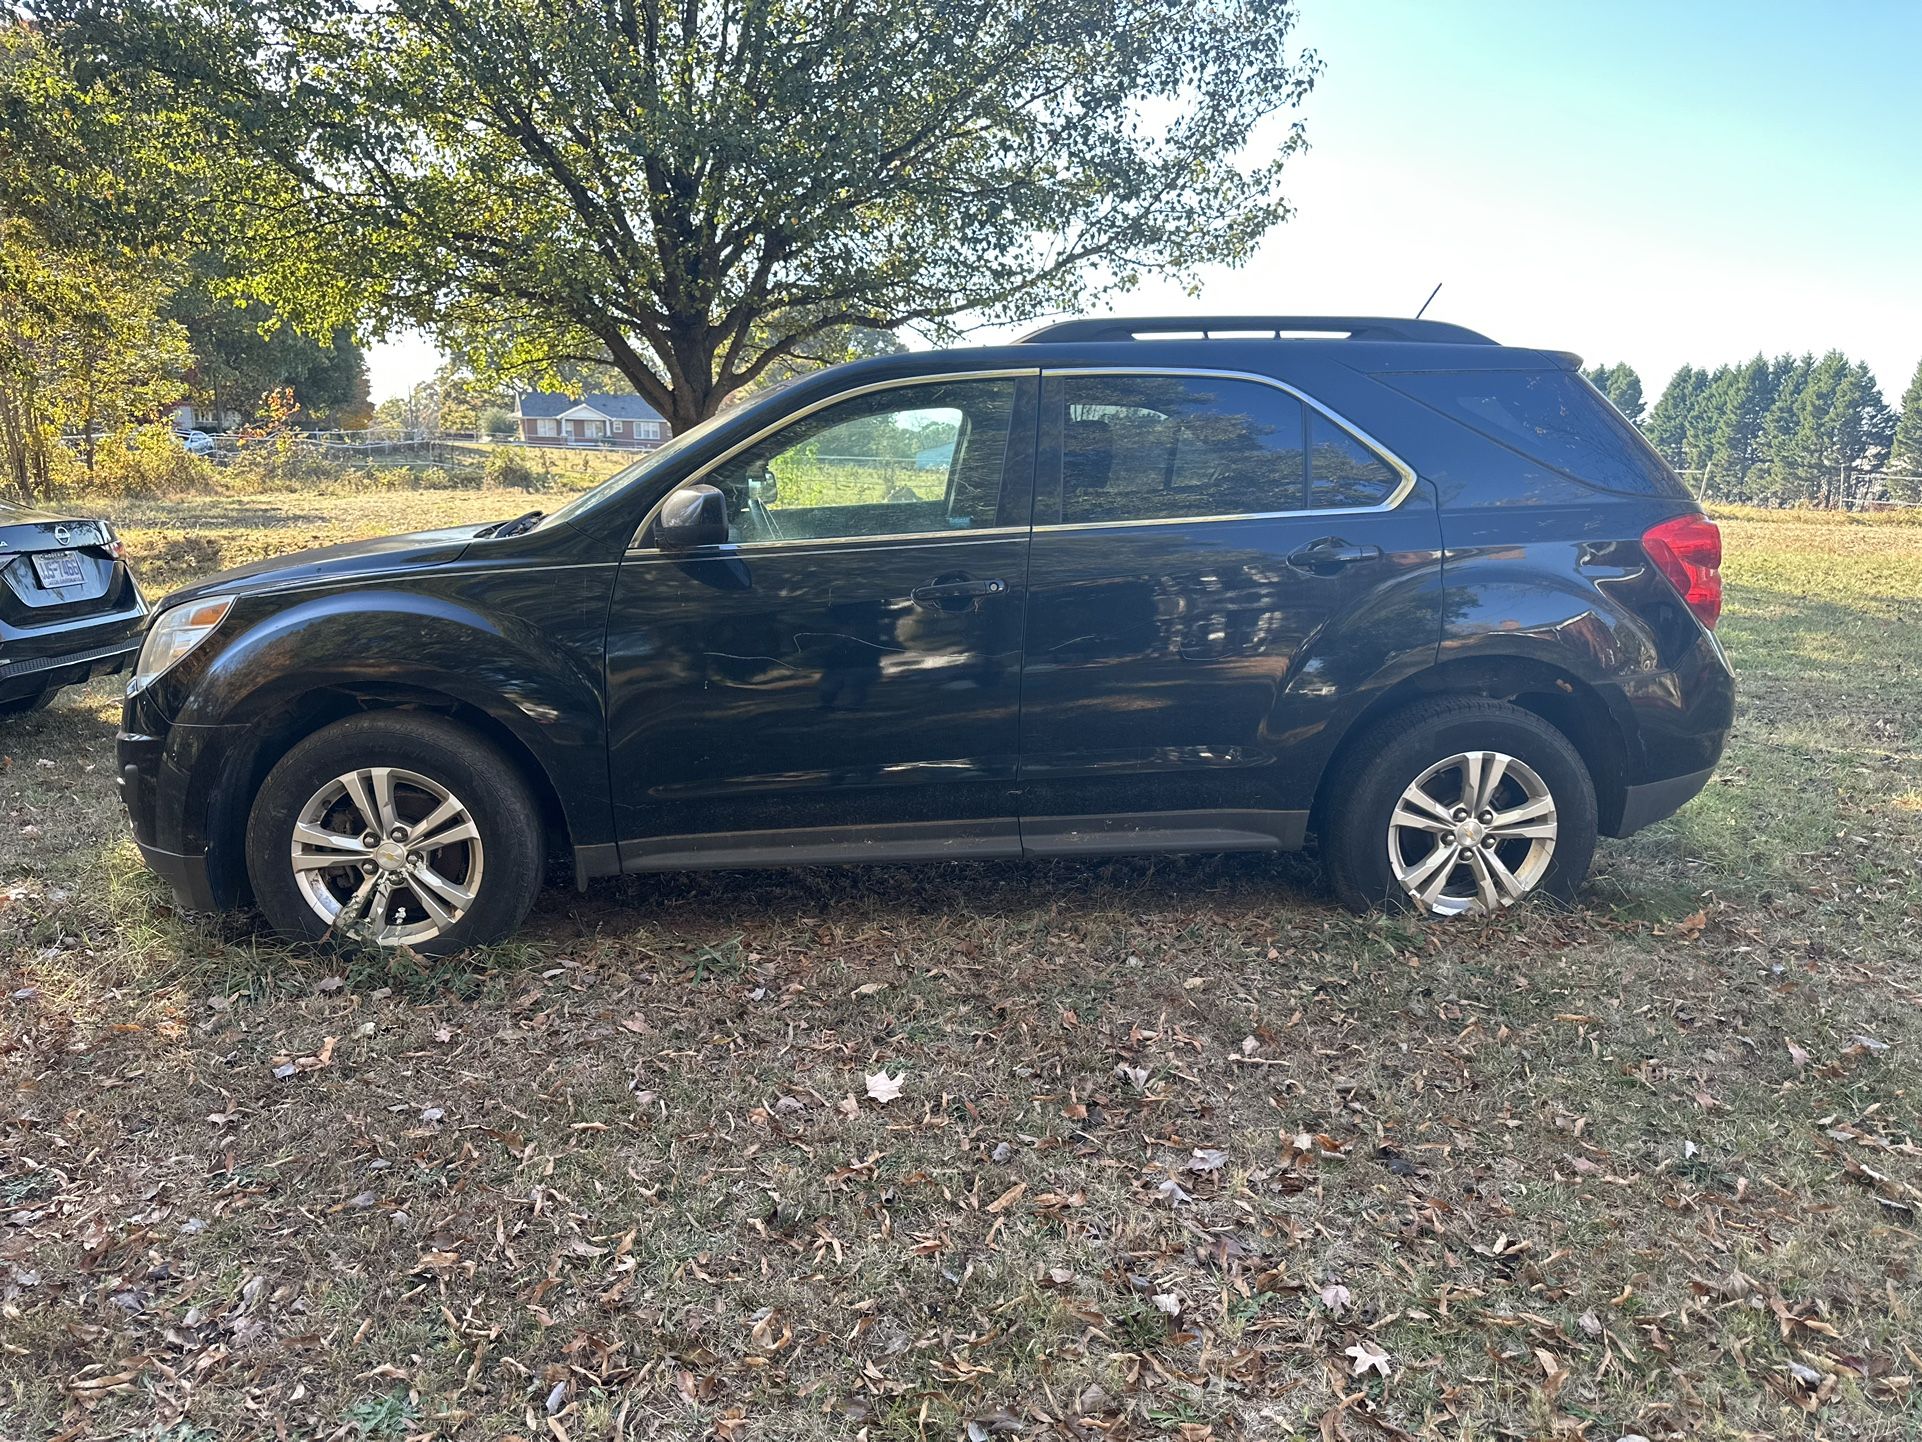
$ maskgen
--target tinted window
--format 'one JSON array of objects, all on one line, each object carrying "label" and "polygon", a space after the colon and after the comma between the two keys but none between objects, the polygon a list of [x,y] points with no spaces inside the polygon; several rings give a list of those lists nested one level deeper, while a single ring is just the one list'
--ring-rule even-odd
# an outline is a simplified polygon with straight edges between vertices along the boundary
[{"label": "tinted window", "polygon": [[1276,512],[1300,508],[1303,501],[1303,407],[1292,395],[1258,382],[1195,377],[1117,376],[1067,376],[1049,379],[1054,404],[1062,405],[1062,521],[1069,524]]},{"label": "tinted window", "polygon": [[1309,423],[1310,508],[1317,509],[1376,506],[1385,503],[1400,485],[1401,476],[1381,457],[1348,432],[1318,412],[1311,412]]},{"label": "tinted window", "polygon": [[1685,496],[1687,491],[1642,437],[1584,378],[1569,370],[1406,373],[1381,377],[1401,391],[1538,463],[1576,480],[1630,493]]},{"label": "tinted window", "polygon": [[999,379],[904,386],[850,399],[793,422],[700,478],[720,489],[729,501],[731,540],[741,543],[898,535],[995,525],[1015,391],[1013,380]]}]

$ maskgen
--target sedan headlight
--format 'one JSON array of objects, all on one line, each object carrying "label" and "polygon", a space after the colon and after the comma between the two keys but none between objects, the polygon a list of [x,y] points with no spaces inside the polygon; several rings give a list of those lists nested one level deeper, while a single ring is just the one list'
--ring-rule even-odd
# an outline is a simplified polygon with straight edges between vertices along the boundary
[{"label": "sedan headlight", "polygon": [[212,597],[168,608],[162,612],[149,627],[127,690],[131,694],[147,686],[195,649],[220,625],[234,604],[234,597]]}]

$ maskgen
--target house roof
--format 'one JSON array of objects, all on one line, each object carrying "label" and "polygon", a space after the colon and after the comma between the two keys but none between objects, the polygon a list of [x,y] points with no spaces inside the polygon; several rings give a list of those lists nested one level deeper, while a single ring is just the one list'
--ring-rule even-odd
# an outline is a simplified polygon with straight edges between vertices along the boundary
[{"label": "house roof", "polygon": [[526,392],[517,397],[517,415],[523,418],[552,419],[578,411],[583,406],[607,419],[650,421],[663,420],[661,414],[639,396],[602,393],[586,393],[577,399],[561,393],[539,392]]}]

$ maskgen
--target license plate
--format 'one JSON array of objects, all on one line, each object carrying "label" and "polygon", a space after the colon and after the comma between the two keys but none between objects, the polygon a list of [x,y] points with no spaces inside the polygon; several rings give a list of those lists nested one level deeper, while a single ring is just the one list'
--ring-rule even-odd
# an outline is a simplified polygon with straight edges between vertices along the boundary
[{"label": "license plate", "polygon": [[50,589],[79,584],[84,579],[81,558],[72,551],[33,554],[32,558],[38,578],[42,586]]}]

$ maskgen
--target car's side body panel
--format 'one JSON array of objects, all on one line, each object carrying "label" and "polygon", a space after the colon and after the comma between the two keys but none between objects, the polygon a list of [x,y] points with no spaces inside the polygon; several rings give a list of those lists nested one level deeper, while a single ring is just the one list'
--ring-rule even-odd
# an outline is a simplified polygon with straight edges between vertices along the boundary
[{"label": "car's side body panel", "polygon": [[[1434,660],[1440,635],[1441,557],[1433,494],[1419,489],[1395,512],[1347,517],[1287,517],[1158,525],[1125,530],[1045,529],[1037,532],[1030,573],[1032,592],[1022,703],[1022,810],[1030,850],[1078,847],[1085,832],[1123,840],[1127,831],[1156,831],[1160,812],[1179,830],[1199,824],[1182,813],[1224,810],[1280,813],[1270,833],[1277,842],[1295,838],[1320,780],[1301,749],[1346,709]],[[1286,558],[1318,539],[1333,536],[1380,548],[1381,556],[1323,575],[1291,566]],[[1094,821],[1108,812],[1130,817],[1126,824]]]}]

